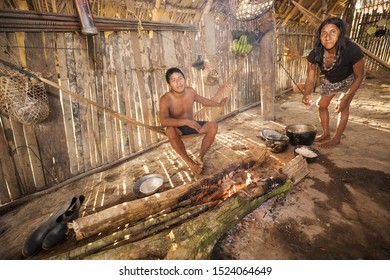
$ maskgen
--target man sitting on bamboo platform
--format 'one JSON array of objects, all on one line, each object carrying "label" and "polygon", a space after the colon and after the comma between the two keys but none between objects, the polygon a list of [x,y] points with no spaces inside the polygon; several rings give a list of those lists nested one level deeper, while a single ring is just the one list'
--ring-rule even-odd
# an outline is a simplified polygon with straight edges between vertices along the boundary
[{"label": "man sitting on bamboo platform", "polygon": [[[206,107],[222,107],[225,105],[227,98],[224,98],[219,102],[198,95],[194,89],[186,86],[185,76],[181,70],[177,68],[169,68],[166,73],[166,80],[169,86],[170,91],[166,93],[160,98],[159,111],[159,116],[161,124],[165,127],[166,134],[172,147],[181,157],[187,164],[192,171],[197,174],[201,174],[203,167],[203,159],[206,153],[209,149],[214,141],[218,128],[217,123],[212,121],[198,121],[194,120],[193,106],[196,101]],[[181,136],[191,134],[206,134],[203,138],[198,157],[195,159],[191,159],[188,154]]]}]

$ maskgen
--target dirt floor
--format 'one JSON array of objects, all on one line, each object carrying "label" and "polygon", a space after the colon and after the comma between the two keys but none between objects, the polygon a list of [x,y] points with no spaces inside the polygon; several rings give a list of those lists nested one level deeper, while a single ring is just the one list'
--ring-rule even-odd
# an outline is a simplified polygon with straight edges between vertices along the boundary
[{"label": "dirt floor", "polygon": [[[290,192],[270,200],[247,216],[245,220],[227,234],[219,243],[214,255],[215,259],[274,259],[278,260],[291,259],[390,259],[390,105],[390,79],[377,79],[369,76],[351,105],[350,120],[340,145],[330,149],[322,149],[313,144],[321,153],[319,160],[309,166],[311,173]],[[293,123],[309,123],[321,127],[316,118],[316,109],[308,109],[300,104],[300,94],[289,95],[279,98],[275,122],[286,125]],[[334,130],[337,116],[333,113],[331,126]]]},{"label": "dirt floor", "polygon": [[[314,144],[320,155],[316,161],[308,166],[311,172],[290,191],[265,202],[226,234],[216,245],[212,254],[212,259],[267,259],[271,260],[316,259],[390,259],[390,97],[390,80],[384,76],[368,76],[352,103],[350,120],[341,143],[332,149],[323,149]],[[0,259],[24,259],[21,253],[24,241],[33,229],[48,218],[51,213],[73,196],[83,194],[86,198],[80,213],[82,217],[117,204],[135,199],[132,188],[137,179],[147,173],[160,173],[165,177],[163,191],[185,184],[191,184],[214,174],[230,164],[246,157],[257,148],[264,148],[264,141],[258,138],[261,128],[283,129],[286,125],[305,123],[319,125],[315,108],[307,108],[300,102],[300,94],[290,93],[278,97],[275,112],[276,118],[273,122],[261,120],[260,109],[256,107],[220,122],[218,137],[206,157],[206,170],[200,177],[190,173],[167,143],[104,171],[92,174],[58,189],[35,197],[16,207],[0,208]],[[291,144],[286,152],[270,155],[282,165],[295,157]],[[191,153],[195,155],[200,145],[200,138],[185,141]],[[337,115],[331,112],[331,126],[334,130]],[[41,252],[35,258],[46,259],[49,252]]]}]

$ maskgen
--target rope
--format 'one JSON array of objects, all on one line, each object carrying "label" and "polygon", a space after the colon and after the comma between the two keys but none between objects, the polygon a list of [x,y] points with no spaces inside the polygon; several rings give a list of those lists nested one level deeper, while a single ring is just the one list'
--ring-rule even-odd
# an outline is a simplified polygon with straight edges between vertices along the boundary
[{"label": "rope", "polygon": [[284,70],[287,74],[288,76],[297,87],[300,91],[303,95],[304,93],[303,91],[295,81],[291,75],[287,70],[282,64],[282,63],[279,62],[279,64]]},{"label": "rope", "polygon": [[23,74],[27,75],[28,77],[32,77],[38,80],[54,87],[66,93],[79,101],[87,103],[94,106],[115,117],[123,121],[136,125],[145,127],[151,130],[165,135],[165,129],[161,126],[151,126],[129,118],[113,110],[103,106],[70,90],[59,85],[54,82],[38,76],[17,66],[13,64],[0,59],[1,63],[13,69],[18,71]]},{"label": "rope", "polygon": [[[21,73],[45,83],[54,87],[61,90],[61,91],[66,93],[79,101],[87,103],[94,106],[115,117],[121,120],[135,125],[144,127],[148,129],[164,135],[166,135],[165,130],[163,126],[153,126],[137,121],[106,107],[103,106],[68,89],[61,86],[52,81],[36,75],[15,65],[4,60],[0,59],[0,63],[1,63],[11,68],[20,72]],[[204,108],[200,109],[195,115],[198,115]],[[220,96],[213,96],[214,100]],[[233,81],[229,81],[225,84],[231,83]],[[221,94],[219,90],[216,95]],[[240,70],[242,68],[238,68],[236,71]],[[193,134],[196,135],[198,134]]]}]

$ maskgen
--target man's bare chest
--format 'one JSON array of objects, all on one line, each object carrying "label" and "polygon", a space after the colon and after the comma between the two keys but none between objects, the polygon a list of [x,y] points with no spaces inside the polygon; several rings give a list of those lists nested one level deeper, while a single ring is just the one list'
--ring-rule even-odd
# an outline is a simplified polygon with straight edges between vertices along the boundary
[{"label": "man's bare chest", "polygon": [[193,100],[189,98],[183,98],[181,99],[176,99],[171,102],[169,109],[170,116],[173,117],[178,118],[192,116],[193,108]]}]

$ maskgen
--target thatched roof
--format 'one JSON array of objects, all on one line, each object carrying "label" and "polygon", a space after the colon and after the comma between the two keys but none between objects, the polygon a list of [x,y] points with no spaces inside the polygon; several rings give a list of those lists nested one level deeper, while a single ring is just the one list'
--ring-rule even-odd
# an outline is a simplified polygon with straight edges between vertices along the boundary
[{"label": "thatched roof", "polygon": [[[390,5],[388,1],[382,0],[329,0],[325,1],[321,0],[278,0],[274,1],[270,0],[89,0],[93,16],[126,19],[134,19],[146,21],[168,22],[178,24],[196,24],[202,19],[202,15],[211,12],[216,13],[221,15],[221,20],[229,20],[237,16],[237,12],[233,7],[252,7],[260,5],[271,6],[275,7],[275,13],[276,23],[282,25],[299,23],[308,25],[310,18],[297,8],[296,4],[300,5],[318,17],[323,17],[336,16],[341,17],[354,12],[356,4],[366,8],[382,6],[383,10],[388,9]],[[0,9],[12,9],[75,15],[77,12],[74,0],[45,0],[41,1],[25,0],[17,0],[13,1],[0,1]]]},{"label": "thatched roof", "polygon": [[[220,13],[228,17],[233,15],[232,6],[247,1],[249,6],[254,3],[273,3],[277,21],[284,24],[288,21],[301,22],[307,21],[303,14],[294,6],[290,0],[282,0],[278,1],[266,0],[165,0],[106,0],[89,0],[92,11],[94,15],[106,17],[125,18],[130,18],[135,16],[143,20],[170,21],[174,23],[190,23],[195,20],[199,20],[201,15],[210,11]],[[0,5],[0,9],[19,9],[42,12],[51,12],[63,14],[75,14],[75,5],[73,0],[49,1],[30,1],[1,1]],[[347,7],[353,5],[358,0],[331,0],[326,2],[326,15],[340,16],[346,11]],[[322,0],[296,0],[299,4],[309,9],[319,17],[324,11]]]}]

